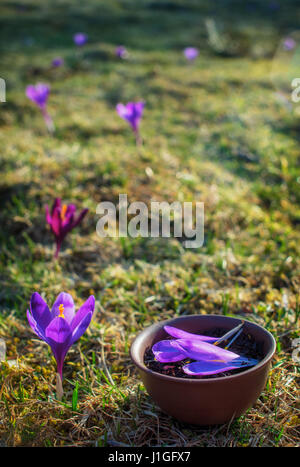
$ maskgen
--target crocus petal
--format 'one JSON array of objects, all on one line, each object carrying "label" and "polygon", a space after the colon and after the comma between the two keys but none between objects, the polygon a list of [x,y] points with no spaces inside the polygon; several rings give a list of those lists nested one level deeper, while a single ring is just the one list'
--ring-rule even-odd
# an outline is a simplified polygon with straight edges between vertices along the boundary
[{"label": "crocus petal", "polygon": [[57,368],[59,373],[62,379],[62,370],[64,359],[72,343],[71,339],[72,335],[71,329],[69,325],[65,319],[60,317],[55,317],[49,325],[46,330],[46,335],[47,341],[50,346],[57,363]]},{"label": "crocus petal", "polygon": [[[73,204],[68,204],[64,215],[62,221],[62,226],[67,225],[72,223],[74,214],[75,214],[76,210],[76,206]],[[61,216],[61,211],[60,214]]]},{"label": "crocus petal", "polygon": [[56,208],[52,210],[51,227],[52,230],[56,238],[61,238],[61,226],[62,222],[60,212],[60,208]]},{"label": "crocus petal", "polygon": [[196,361],[183,366],[183,370],[186,374],[194,376],[209,375],[215,374],[229,370],[236,369],[236,365],[230,365],[229,363],[210,361]]},{"label": "crocus petal", "polygon": [[72,344],[78,340],[81,337],[88,327],[91,321],[93,313],[91,312],[85,315],[85,316],[73,332],[72,337]]},{"label": "crocus petal", "polygon": [[51,311],[52,319],[60,314],[59,306],[63,304],[63,312],[64,318],[70,326],[75,314],[75,307],[73,299],[71,295],[67,293],[63,292],[61,292],[57,297]]},{"label": "crocus petal", "polygon": [[52,218],[50,214],[48,205],[45,205],[46,219],[47,222],[50,226],[51,227],[52,222]]},{"label": "crocus petal", "polygon": [[171,341],[176,348],[181,350],[186,356],[186,358],[190,358],[196,360],[202,361],[220,360],[226,362],[239,358],[239,355],[214,345],[207,342],[200,341],[188,339],[179,339],[175,341]]},{"label": "crocus petal", "polygon": [[226,363],[222,362],[212,361],[198,361],[190,363],[184,366],[183,369],[184,372],[189,375],[209,375],[240,368],[255,365],[258,361],[254,359],[250,359],[241,357],[235,360]]},{"label": "crocus petal", "polygon": [[185,354],[178,349],[173,345],[171,345],[171,341],[169,340],[163,340],[153,345],[152,350],[154,354],[156,360],[162,362],[174,362],[182,360],[186,358]]},{"label": "crocus petal", "polygon": [[49,308],[47,304],[40,295],[39,293],[35,292],[31,295],[30,306],[31,313],[35,321],[38,325],[40,329],[44,332],[45,328],[47,327],[51,320],[51,316]]},{"label": "crocus petal", "polygon": [[41,339],[46,342],[45,331],[39,327],[37,323],[34,319],[28,309],[27,312],[27,318],[30,326],[34,333]]},{"label": "crocus petal", "polygon": [[72,343],[73,343],[80,338],[90,324],[93,314],[95,306],[95,300],[94,296],[90,296],[77,312],[71,323],[72,337]]},{"label": "crocus petal", "polygon": [[93,313],[95,306],[95,299],[93,295],[91,295],[84,303],[79,309],[73,318],[73,319],[70,325],[73,333],[76,328],[77,328],[81,321],[85,318],[87,314],[92,313]]},{"label": "crocus petal", "polygon": [[127,116],[127,110],[125,106],[126,105],[124,105],[120,103],[119,104],[118,103],[116,107],[117,113],[118,113],[120,117],[125,119]]},{"label": "crocus petal", "polygon": [[64,318],[60,317],[55,317],[46,329],[45,335],[49,340],[49,342],[60,345],[67,345],[70,341],[71,333],[72,335],[71,329],[68,323]]},{"label": "crocus petal", "polygon": [[88,212],[88,208],[86,208],[82,210],[77,219],[73,222],[71,227],[72,229],[76,227],[82,220],[87,213]]},{"label": "crocus petal", "polygon": [[57,209],[61,209],[61,207],[62,202],[61,198],[57,198],[59,197],[55,198],[52,208],[51,216],[52,214],[52,217],[54,213]]},{"label": "crocus petal", "polygon": [[145,105],[145,103],[143,102],[136,102],[134,108],[136,114],[139,119],[142,115]]},{"label": "crocus petal", "polygon": [[173,337],[181,339],[191,339],[200,340],[206,342],[213,342],[217,341],[218,338],[214,337],[199,335],[190,333],[174,327],[166,325],[165,327],[164,325],[164,330],[170,335]]}]

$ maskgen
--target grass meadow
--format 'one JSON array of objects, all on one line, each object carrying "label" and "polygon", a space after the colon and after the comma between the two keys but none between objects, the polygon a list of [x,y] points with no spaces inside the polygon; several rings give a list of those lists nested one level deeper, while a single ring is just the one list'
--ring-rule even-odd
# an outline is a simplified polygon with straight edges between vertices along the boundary
[{"label": "grass meadow", "polygon": [[[171,446],[176,447],[299,446],[299,365],[294,357],[293,341],[299,336],[300,296],[300,119],[296,104],[290,103],[288,86],[272,81],[272,69],[285,66],[277,52],[280,42],[299,26],[300,6],[298,1],[176,0],[5,0],[0,3],[0,75],[6,82],[6,102],[0,103],[0,337],[6,342],[6,361],[0,362],[0,446]],[[262,325],[276,337],[277,350],[266,387],[255,405],[237,420],[223,426],[196,427],[183,424],[162,413],[148,395],[128,355],[131,342],[144,327],[174,316],[210,313],[241,317]],[[200,249],[185,249],[179,238],[100,238],[96,232],[96,205],[103,200],[117,203],[120,192],[128,194],[128,201],[201,201],[205,203],[205,243]],[[55,398],[55,361],[50,349],[31,332],[26,316],[31,294],[37,290],[51,305],[62,290],[72,294],[77,308],[93,293],[97,305],[90,328],[70,350],[64,363],[64,400]],[[90,210],[82,223],[65,238],[58,260],[53,259],[54,241],[45,219],[45,204],[51,205],[56,197]],[[142,100],[146,103],[140,129],[144,144],[137,148],[129,125],[116,114],[116,103]],[[25,96],[26,86],[40,82],[52,86],[47,108],[56,125],[54,136],[48,133],[38,108]],[[200,49],[195,61],[187,62],[182,50],[189,45]],[[88,34],[88,43],[76,48],[72,38],[78,30]],[[125,45],[129,56],[123,60],[114,55],[117,45]],[[64,57],[64,65],[54,69],[50,63],[56,57]]]}]

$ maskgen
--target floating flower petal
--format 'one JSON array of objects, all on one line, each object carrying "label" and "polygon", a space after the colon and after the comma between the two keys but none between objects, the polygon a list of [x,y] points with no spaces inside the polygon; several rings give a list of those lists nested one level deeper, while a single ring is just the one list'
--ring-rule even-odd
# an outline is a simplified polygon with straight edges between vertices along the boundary
[{"label": "floating flower petal", "polygon": [[171,343],[174,341],[168,340],[164,340],[155,344],[152,348],[152,350],[154,354],[156,360],[162,362],[174,362],[182,360],[187,357],[185,357],[185,354],[179,349],[175,347],[177,346]]},{"label": "floating flower petal", "polygon": [[257,360],[244,358],[245,359],[239,359],[232,361],[224,363],[225,362],[209,361],[198,361],[190,363],[186,365],[182,368],[185,373],[192,376],[202,376],[215,374],[231,370],[254,365],[258,363]]},{"label": "floating flower petal", "polygon": [[186,331],[179,329],[175,327],[166,325],[165,327],[164,325],[164,330],[170,335],[176,338],[202,340],[200,341],[209,342],[213,343],[219,339],[215,337],[206,336],[190,333]]}]

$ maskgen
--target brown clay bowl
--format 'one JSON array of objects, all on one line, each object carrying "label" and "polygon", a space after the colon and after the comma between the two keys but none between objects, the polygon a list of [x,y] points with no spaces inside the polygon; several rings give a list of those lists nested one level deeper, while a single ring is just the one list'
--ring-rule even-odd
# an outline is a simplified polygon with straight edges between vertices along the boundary
[{"label": "brown clay bowl", "polygon": [[258,325],[245,320],[244,330],[254,338],[257,342],[262,343],[264,357],[257,365],[237,374],[209,379],[181,378],[164,375],[153,371],[146,367],[144,363],[144,354],[147,348],[168,336],[163,328],[166,324],[171,325],[192,333],[202,333],[218,327],[230,330],[240,323],[240,319],[217,315],[190,315],[169,320],[155,324],[143,330],[136,338],[132,344],[130,351],[132,360],[137,367],[143,383],[149,394],[160,408],[166,413],[183,422],[199,425],[210,425],[226,423],[241,415],[256,402],[265,385],[276,346],[275,338],[262,327]]}]

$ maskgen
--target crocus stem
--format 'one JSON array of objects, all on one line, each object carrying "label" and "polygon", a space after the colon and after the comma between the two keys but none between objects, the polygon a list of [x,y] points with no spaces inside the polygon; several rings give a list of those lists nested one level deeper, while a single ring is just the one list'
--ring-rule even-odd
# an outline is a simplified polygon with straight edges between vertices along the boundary
[{"label": "crocus stem", "polygon": [[142,139],[138,130],[136,130],[134,131],[136,140],[136,144],[138,147],[142,145]]},{"label": "crocus stem", "polygon": [[54,124],[52,119],[48,113],[46,109],[42,109],[42,114],[47,128],[50,134],[53,134],[55,130]]},{"label": "crocus stem", "polygon": [[225,349],[228,349],[231,345],[243,331],[242,327],[237,333],[231,340],[228,344],[226,347],[225,345]]},{"label": "crocus stem", "polygon": [[63,400],[62,399],[63,393],[62,379],[59,373],[56,373],[56,396],[59,401]]},{"label": "crocus stem", "polygon": [[241,324],[240,324],[231,330],[226,333],[225,335],[220,338],[215,342],[214,341],[214,345],[218,345],[222,342],[227,340],[236,333],[243,327],[244,323],[244,321],[242,321]]},{"label": "crocus stem", "polygon": [[58,257],[61,245],[59,242],[56,246],[55,255],[54,253],[54,258],[57,259]]}]

